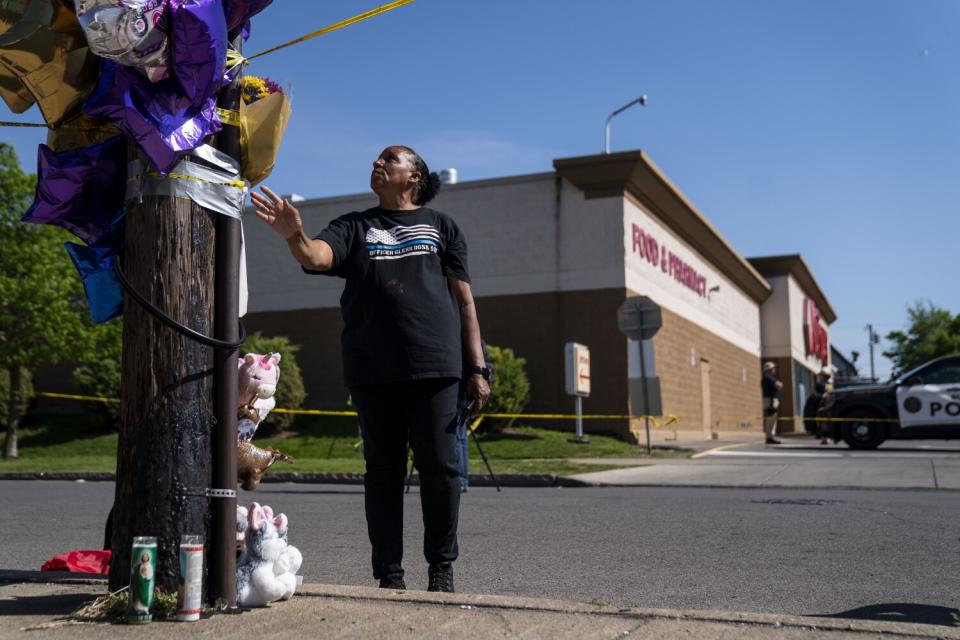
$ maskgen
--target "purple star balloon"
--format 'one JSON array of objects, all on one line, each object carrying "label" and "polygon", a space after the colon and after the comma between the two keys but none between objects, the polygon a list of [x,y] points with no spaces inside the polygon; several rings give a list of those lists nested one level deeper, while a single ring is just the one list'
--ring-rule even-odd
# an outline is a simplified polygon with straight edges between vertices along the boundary
[{"label": "purple star balloon", "polygon": [[225,69],[227,45],[227,26],[221,0],[170,0],[169,5],[171,32],[171,55],[173,72],[186,96],[195,105],[199,105],[216,94],[221,85]]},{"label": "purple star balloon", "polygon": [[89,244],[99,244],[111,235],[113,222],[122,209],[124,202],[126,174],[125,141],[122,136],[116,136],[105,141],[77,149],[56,153],[41,143],[38,153],[38,180],[34,203],[22,218],[23,222],[55,225],[65,228]]},{"label": "purple star balloon", "polygon": [[207,98],[196,104],[184,93],[176,78],[167,78],[154,84],[134,69],[103,60],[99,84],[82,108],[84,113],[111,122],[132,139],[160,172],[168,173],[182,156],[203,143],[204,138],[221,130],[221,124],[216,112],[214,99]]}]

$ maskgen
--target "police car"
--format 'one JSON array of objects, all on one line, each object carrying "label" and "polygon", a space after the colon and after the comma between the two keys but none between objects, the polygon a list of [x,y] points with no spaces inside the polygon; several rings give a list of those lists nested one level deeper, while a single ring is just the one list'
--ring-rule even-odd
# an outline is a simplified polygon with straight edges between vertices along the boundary
[{"label": "police car", "polygon": [[817,412],[817,417],[830,419],[817,422],[816,430],[820,436],[844,441],[853,449],[874,449],[887,439],[947,439],[960,438],[960,354],[935,359],[887,383],[841,388],[825,395]]}]

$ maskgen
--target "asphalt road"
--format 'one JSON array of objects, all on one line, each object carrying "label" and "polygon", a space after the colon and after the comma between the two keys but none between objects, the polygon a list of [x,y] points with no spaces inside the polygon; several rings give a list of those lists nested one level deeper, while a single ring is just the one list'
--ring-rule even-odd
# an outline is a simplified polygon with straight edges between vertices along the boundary
[{"label": "asphalt road", "polygon": [[[505,489],[474,488],[464,497],[461,521],[461,559],[457,564],[457,589],[468,592],[548,597],[646,607],[710,609],[828,615],[948,624],[960,597],[960,492],[630,487],[625,488]],[[102,538],[102,523],[112,501],[112,483],[3,481],[0,486],[4,514],[0,521],[0,569],[37,569],[47,557],[69,549],[97,548]],[[305,557],[304,577],[309,582],[370,585],[361,486],[270,484],[241,498],[266,503],[290,516],[292,543],[300,547]],[[407,498],[407,582],[413,589],[425,587],[425,564],[419,551],[422,532],[416,487]]]}]

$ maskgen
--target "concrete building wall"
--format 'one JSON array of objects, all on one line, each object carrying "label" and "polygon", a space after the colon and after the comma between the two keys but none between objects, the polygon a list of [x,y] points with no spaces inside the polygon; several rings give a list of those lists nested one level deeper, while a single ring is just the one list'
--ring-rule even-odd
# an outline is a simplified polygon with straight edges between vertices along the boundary
[{"label": "concrete building wall", "polygon": [[[760,328],[759,305],[716,269],[674,231],[668,228],[637,203],[628,198],[623,198],[624,219],[623,252],[625,259],[627,288],[648,296],[663,307],[744,350],[760,356]],[[672,253],[706,277],[704,296],[677,281],[669,270],[670,266],[662,254],[657,263],[641,254],[634,237],[635,226],[656,240],[659,254]]]},{"label": "concrete building wall", "polygon": [[761,341],[764,359],[784,357],[791,357],[794,339],[791,324],[790,290],[790,276],[777,276],[766,278],[772,289],[771,295],[761,306]]}]

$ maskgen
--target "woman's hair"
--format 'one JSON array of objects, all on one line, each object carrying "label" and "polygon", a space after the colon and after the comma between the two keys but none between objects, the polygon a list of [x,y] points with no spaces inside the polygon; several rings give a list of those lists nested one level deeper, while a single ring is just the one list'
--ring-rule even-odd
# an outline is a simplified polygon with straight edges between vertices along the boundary
[{"label": "woman's hair", "polygon": [[414,166],[414,170],[420,173],[421,177],[416,192],[413,197],[413,203],[419,206],[423,206],[436,197],[441,187],[441,183],[439,175],[435,172],[430,172],[428,167],[424,160],[412,149],[408,147],[400,145],[399,147],[407,152],[411,157]]}]

